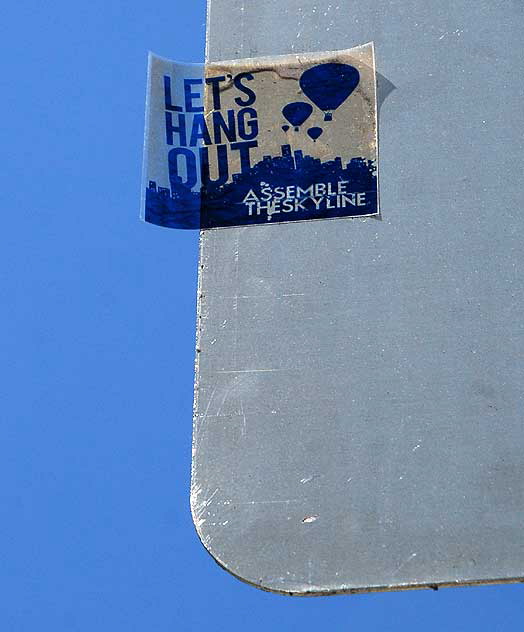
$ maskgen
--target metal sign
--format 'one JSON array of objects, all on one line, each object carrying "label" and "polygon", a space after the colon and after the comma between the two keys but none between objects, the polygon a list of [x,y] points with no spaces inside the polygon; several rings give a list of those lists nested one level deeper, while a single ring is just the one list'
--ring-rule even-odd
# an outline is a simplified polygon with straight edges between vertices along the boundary
[{"label": "metal sign", "polygon": [[[214,60],[348,48],[373,39],[376,48],[379,96],[381,222],[373,218],[342,218],[325,221],[274,223],[202,231],[199,274],[198,341],[191,508],[200,538],[217,561],[235,575],[261,588],[288,594],[322,594],[523,580],[524,576],[524,433],[523,429],[524,333],[521,316],[524,282],[522,271],[523,185],[516,166],[523,164],[523,16],[520,4],[460,1],[433,3],[417,0],[407,3],[298,0],[256,3],[210,0],[207,55]],[[391,93],[384,101],[386,79]]]}]

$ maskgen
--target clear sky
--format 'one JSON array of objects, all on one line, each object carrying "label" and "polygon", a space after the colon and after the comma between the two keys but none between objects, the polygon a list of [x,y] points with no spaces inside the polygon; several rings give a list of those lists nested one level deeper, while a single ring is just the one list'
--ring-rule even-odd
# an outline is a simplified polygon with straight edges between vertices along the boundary
[{"label": "clear sky", "polygon": [[522,585],[304,599],[270,595],[240,582],[215,565],[198,540],[189,512],[189,487],[197,257],[197,233],[148,226],[138,220],[147,51],[183,61],[204,61],[205,1],[140,3],[112,0],[79,2],[18,0],[2,7],[3,69],[2,73],[3,167],[0,171],[2,208],[0,337],[2,366],[0,410],[0,533],[0,629],[9,632],[161,632],[241,630],[471,632],[521,630],[524,611]]}]

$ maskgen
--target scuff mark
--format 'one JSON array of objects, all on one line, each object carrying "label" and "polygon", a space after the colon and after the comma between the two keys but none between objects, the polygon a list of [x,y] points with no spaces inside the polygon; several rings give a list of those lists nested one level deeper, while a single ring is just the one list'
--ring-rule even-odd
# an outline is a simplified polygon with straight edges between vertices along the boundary
[{"label": "scuff mark", "polygon": [[317,521],[319,517],[318,515],[310,515],[312,516],[307,516],[302,519],[302,523],[305,524],[309,524],[313,523]]},{"label": "scuff mark", "polygon": [[247,431],[247,422],[246,417],[243,406],[243,401],[241,397],[240,399],[240,407],[241,415],[243,420],[242,435],[245,436]]},{"label": "scuff mark", "polygon": [[204,505],[205,507],[209,506],[212,502],[216,494],[218,493],[219,489],[220,488],[216,488],[214,492],[211,495],[205,502],[204,500]]},{"label": "scuff mark", "polygon": [[395,569],[395,572],[397,572],[401,570],[407,564],[413,559],[417,556],[417,553],[411,553],[406,559],[401,562],[399,566]]},{"label": "scuff mark", "polygon": [[253,505],[276,504],[287,504],[291,503],[300,502],[300,499],[289,499],[285,500],[254,500],[242,502],[237,502],[233,504],[237,505]]},{"label": "scuff mark", "polygon": [[212,392],[207,405],[206,409],[202,418],[201,423],[204,423],[208,415],[209,409],[213,400],[213,398],[217,389],[217,385],[215,385]]},{"label": "scuff mark", "polygon": [[461,36],[464,31],[464,29],[457,29],[454,31],[449,31],[445,32],[439,37],[439,41],[443,40],[446,37],[451,35],[451,36],[455,35],[459,37]]},{"label": "scuff mark", "polygon": [[322,475],[318,474],[314,474],[316,475],[310,475],[312,476],[302,478],[300,481],[301,484],[306,484],[320,477]]},{"label": "scuff mark", "polygon": [[223,407],[227,399],[235,387],[237,382],[233,381],[233,383],[227,388],[221,403],[217,411],[216,416],[219,417]]},{"label": "scuff mark", "polygon": [[221,374],[247,373],[268,372],[272,372],[287,371],[291,369],[284,368],[280,369],[276,368],[272,369],[266,369],[260,368],[262,369],[256,369],[234,370],[227,370],[217,371],[214,373]]},{"label": "scuff mark", "polygon": [[205,523],[207,519],[202,516],[205,514],[209,516],[211,512],[206,511],[208,506],[212,503],[215,496],[218,492],[220,488],[216,488],[212,494],[205,500],[201,502],[198,501],[198,497],[202,494],[202,490],[201,486],[196,486],[191,489],[192,503],[194,516],[195,526],[200,527]]}]

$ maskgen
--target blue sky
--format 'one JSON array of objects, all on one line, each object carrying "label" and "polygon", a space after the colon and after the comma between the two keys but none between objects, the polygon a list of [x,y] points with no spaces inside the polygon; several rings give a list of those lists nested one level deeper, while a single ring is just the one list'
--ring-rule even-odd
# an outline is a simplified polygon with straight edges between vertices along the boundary
[{"label": "blue sky", "polygon": [[198,541],[188,512],[197,256],[197,233],[148,226],[138,221],[147,51],[183,61],[203,62],[205,2],[146,3],[107,1],[38,3],[21,0],[3,8],[2,138],[4,154],[1,185],[2,215],[0,344],[2,361],[0,447],[1,514],[0,629],[12,632],[156,632],[202,630],[359,630],[396,631],[506,631],[520,629],[524,613],[522,586],[483,587],[341,597],[294,599],[263,593],[234,579],[214,563]]}]

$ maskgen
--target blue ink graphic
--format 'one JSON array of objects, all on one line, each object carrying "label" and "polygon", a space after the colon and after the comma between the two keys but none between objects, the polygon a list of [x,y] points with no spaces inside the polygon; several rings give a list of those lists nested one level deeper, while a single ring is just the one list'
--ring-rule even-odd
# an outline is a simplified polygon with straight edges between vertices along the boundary
[{"label": "blue ink graphic", "polygon": [[327,63],[312,67],[303,73],[299,82],[301,88],[304,93],[317,107],[325,112],[325,121],[331,121],[333,112],[350,96],[357,86],[360,80],[360,73],[354,66],[338,63]]},{"label": "blue ink graphic", "polygon": [[322,135],[323,131],[323,129],[318,127],[313,127],[307,130],[307,132],[310,137],[311,138],[315,141]]},{"label": "blue ink graphic", "polygon": [[377,213],[377,189],[376,166],[373,161],[354,157],[344,166],[340,157],[324,162],[317,158],[305,156],[301,150],[292,151],[290,145],[282,145],[280,156],[264,156],[263,160],[239,173],[233,174],[233,181],[225,184],[210,181],[197,192],[193,192],[178,175],[170,178],[171,189],[157,186],[156,181],[150,181],[146,193],[145,221],[162,226],[187,229],[210,228],[276,222],[367,215]]},{"label": "blue ink graphic", "polygon": [[300,126],[309,118],[313,111],[313,107],[309,103],[301,102],[294,102],[286,105],[282,111],[285,117],[294,127],[297,132]]},{"label": "blue ink graphic", "polygon": [[[229,99],[223,99],[220,84],[226,81],[226,76],[188,78],[178,72],[168,70],[162,60],[161,84],[155,82],[149,91],[160,96],[163,87],[163,103],[157,107],[151,120],[156,132],[148,138],[154,145],[150,151],[151,163],[145,193],[145,221],[162,226],[186,229],[195,229],[373,215],[378,212],[376,150],[370,141],[368,155],[338,157],[323,161],[289,144],[283,144],[278,155],[265,155],[262,144],[267,142],[267,132],[281,134],[273,120],[259,120],[255,76],[249,71],[227,76],[232,92]],[[359,71],[351,65],[340,63],[323,63],[303,71],[298,82],[302,91],[302,100],[274,106],[285,116],[280,127],[287,137],[289,130],[298,131],[317,109],[316,118],[322,112],[326,121],[332,120],[334,111],[353,93],[360,81]],[[315,143],[327,129],[315,120],[306,127],[308,137]],[[206,86],[213,107],[206,114],[203,103]],[[375,123],[370,117],[370,132],[376,132]],[[296,83],[291,92],[298,95]],[[262,124],[265,130],[259,139]]]}]

